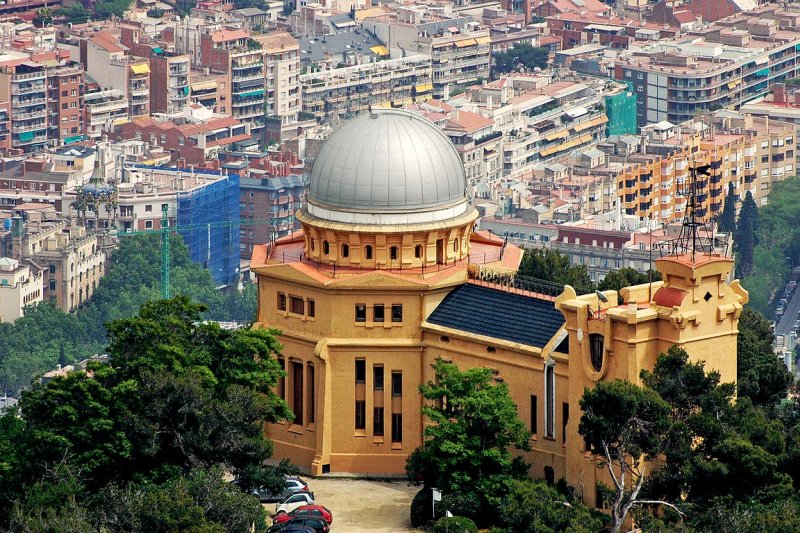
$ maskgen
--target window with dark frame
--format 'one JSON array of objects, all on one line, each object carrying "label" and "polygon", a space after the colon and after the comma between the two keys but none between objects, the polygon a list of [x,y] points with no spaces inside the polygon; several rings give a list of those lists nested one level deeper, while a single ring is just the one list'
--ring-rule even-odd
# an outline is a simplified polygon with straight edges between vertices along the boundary
[{"label": "window with dark frame", "polygon": [[373,256],[373,249],[372,245],[366,245],[365,248],[365,258],[369,260],[371,260]]},{"label": "window with dark frame", "polygon": [[[286,379],[284,375],[278,378],[278,394],[281,399],[285,400],[285,383]],[[283,371],[285,371],[285,361],[283,358],[279,358],[278,361],[280,366]]]},{"label": "window with dark frame", "polygon": [[555,438],[555,382],[554,365],[547,365],[545,368],[545,437],[551,438]]},{"label": "window with dark frame", "polygon": [[533,435],[538,434],[538,399],[536,395],[530,395],[530,430]]},{"label": "window with dark frame", "polygon": [[397,246],[391,246],[390,249],[390,259],[393,260],[397,260],[398,255],[398,251]]},{"label": "window with dark frame", "polygon": [[403,438],[402,423],[402,413],[392,413],[392,443],[401,443]]},{"label": "window with dark frame", "polygon": [[308,423],[310,424],[315,422],[315,368],[312,364],[307,367],[308,371],[308,385],[307,383],[308,391]]},{"label": "window with dark frame", "polygon": [[373,436],[384,436],[384,407],[374,407],[373,412]]},{"label": "window with dark frame", "polygon": [[569,403],[563,401],[562,406],[562,444],[566,444],[566,429],[569,419]]},{"label": "window with dark frame", "polygon": [[418,245],[420,244],[416,245],[415,246],[415,258],[421,258],[422,256],[422,245]]},{"label": "window with dark frame", "polygon": [[375,304],[373,307],[373,322],[384,322],[384,304]]},{"label": "window with dark frame", "polygon": [[366,322],[366,304],[356,304],[355,309],[355,322]]},{"label": "window with dark frame", "polygon": [[363,400],[355,400],[355,430],[364,430],[366,426],[366,418],[365,414],[366,406],[366,402]]},{"label": "window with dark frame", "polygon": [[303,364],[300,362],[291,361],[291,366],[293,389],[292,398],[293,396],[292,408],[294,415],[293,423],[299,425],[303,425],[304,412],[303,405],[304,388],[303,385]]},{"label": "window with dark frame", "polygon": [[373,384],[374,390],[384,390],[384,369],[382,365],[375,365],[373,368]]},{"label": "window with dark frame", "polygon": [[312,299],[308,299],[306,302],[306,306],[307,316],[313,318],[315,317],[315,301]]},{"label": "window with dark frame", "polygon": [[305,311],[304,307],[304,301],[301,297],[291,296],[290,299],[290,311],[295,314],[303,315]]},{"label": "window with dark frame", "polygon": [[342,244],[341,249],[342,258],[343,257],[349,257],[349,244]]},{"label": "window with dark frame", "polygon": [[323,254],[328,255],[330,251],[330,246],[328,241],[326,240],[324,241],[323,242]]},{"label": "window with dark frame", "polygon": [[278,292],[278,301],[277,306],[278,310],[282,311],[286,311],[286,295],[283,293]]},{"label": "window with dark frame", "polygon": [[392,387],[392,396],[402,396],[402,371],[394,371],[391,373]]},{"label": "window with dark frame", "polygon": [[365,383],[366,379],[366,361],[363,359],[355,359],[355,383]]},{"label": "window with dark frame", "polygon": [[391,309],[392,313],[392,319],[391,317],[392,322],[397,323],[401,323],[403,320],[403,311],[402,304],[393,304]]}]

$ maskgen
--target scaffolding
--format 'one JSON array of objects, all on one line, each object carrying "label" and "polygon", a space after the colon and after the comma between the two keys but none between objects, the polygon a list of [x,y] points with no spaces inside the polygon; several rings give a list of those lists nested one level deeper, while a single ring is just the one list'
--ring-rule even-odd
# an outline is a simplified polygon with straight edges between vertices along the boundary
[{"label": "scaffolding", "polygon": [[634,134],[638,134],[637,119],[637,98],[631,91],[622,91],[605,97],[605,103],[606,113],[608,117],[607,130],[607,136],[617,135]]},{"label": "scaffolding", "polygon": [[178,192],[176,200],[177,206],[177,231],[183,238],[189,250],[191,260],[202,265],[209,270],[215,283],[219,286],[229,285],[237,282],[240,263],[240,215],[239,206],[240,182],[238,174],[229,174],[206,186],[187,192]]}]

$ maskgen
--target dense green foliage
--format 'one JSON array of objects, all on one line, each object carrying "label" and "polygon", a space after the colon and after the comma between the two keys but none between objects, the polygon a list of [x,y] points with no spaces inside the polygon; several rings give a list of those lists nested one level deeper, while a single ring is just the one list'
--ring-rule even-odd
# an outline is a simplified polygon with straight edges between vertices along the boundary
[{"label": "dense green foliage", "polygon": [[730,182],[724,203],[723,211],[719,218],[718,225],[719,232],[732,233],[736,232],[736,196],[733,182]]},{"label": "dense green foliage", "polygon": [[794,381],[791,374],[773,352],[772,343],[774,333],[770,323],[761,314],[745,306],[739,320],[739,332],[737,340],[737,393],[740,398],[749,398],[755,405],[772,406],[786,397],[789,388]]},{"label": "dense green foliage", "polygon": [[524,478],[527,469],[521,461],[513,457],[512,450],[529,450],[530,433],[519,418],[506,383],[494,383],[491,368],[476,368],[462,371],[454,364],[438,359],[433,365],[436,380],[420,386],[420,392],[427,402],[422,413],[433,423],[424,429],[425,443],[409,457],[407,467],[409,479],[413,481],[422,479],[427,487],[437,487],[447,497],[453,498],[451,512],[468,516],[477,520],[485,520],[492,509],[497,509],[503,500],[512,480]]},{"label": "dense green foliage", "polygon": [[492,76],[496,77],[501,74],[517,71],[533,71],[534,68],[546,68],[548,62],[549,52],[548,48],[534,47],[529,44],[521,43],[516,43],[514,47],[505,52],[495,52],[493,55]]},{"label": "dense green foliage", "polygon": [[743,278],[753,273],[755,247],[758,242],[758,221],[759,215],[757,207],[750,191],[748,191],[742,205],[736,226],[736,230],[734,240],[734,246],[736,253],[736,273],[739,278]]},{"label": "dense green foliage", "polygon": [[[752,262],[752,273],[742,278],[742,284],[750,292],[750,305],[765,315],[771,315],[770,297],[784,286],[793,266],[800,265],[800,204],[797,200],[800,196],[800,178],[793,177],[772,185],[768,204],[758,208],[755,245]],[[740,238],[737,231],[736,240]]]},{"label": "dense green foliage", "polygon": [[440,518],[436,523],[433,530],[434,533],[478,533],[478,529],[473,521],[469,518],[458,516]]},{"label": "dense green foliage", "polygon": [[[54,368],[57,363],[71,362],[84,359],[102,351],[106,341],[105,323],[112,320],[133,316],[143,304],[160,298],[160,249],[159,236],[124,237],[110,260],[107,274],[102,278],[93,298],[74,314],[64,314],[48,302],[26,308],[24,316],[12,324],[0,322],[0,389],[12,393],[28,385],[32,377]],[[214,320],[234,320],[247,322],[254,320],[256,311],[257,286],[248,283],[241,292],[233,288],[221,293],[216,289],[209,272],[189,259],[188,250],[181,237],[175,235],[171,241],[171,294],[184,295],[209,307],[203,317]],[[66,361],[58,360],[63,346]]]},{"label": "dense green foliage", "polygon": [[652,270],[646,273],[640,272],[630,267],[626,267],[621,269],[609,272],[597,285],[597,289],[602,291],[611,290],[618,291],[625,287],[649,283],[650,281],[654,282],[662,280],[660,272]]},{"label": "dense green foliage", "polygon": [[569,256],[553,250],[544,248],[540,249],[526,249],[519,267],[517,276],[525,278],[533,278],[549,282],[559,289],[563,289],[563,285],[570,285],[580,293],[592,292],[595,288],[589,276],[588,270],[585,265],[571,265]]},{"label": "dense green foliage", "polygon": [[12,524],[12,531],[38,531],[36,524],[54,522],[44,530],[88,530],[102,525],[112,531],[245,531],[254,523],[263,530],[265,514],[256,498],[235,490],[222,481],[222,466],[239,477],[243,487],[263,485],[279,489],[283,481],[279,471],[265,465],[273,449],[263,433],[263,422],[274,422],[291,416],[286,404],[272,392],[282,371],[275,357],[280,347],[271,330],[222,330],[218,325],[201,321],[204,308],[183,297],[144,304],[138,315],[108,323],[110,364],[92,363],[87,372],[75,372],[31,387],[21,395],[19,418],[12,412],[0,418],[0,450],[4,451],[0,471],[0,488],[5,496],[0,504],[0,524]]},{"label": "dense green foliage", "polygon": [[[626,467],[620,467],[619,458],[624,456],[630,478],[626,487],[611,487],[611,505],[613,524],[620,524],[626,510],[635,514],[639,526],[648,531],[789,531],[794,520],[785,520],[786,516],[798,507],[798,496],[794,488],[800,477],[797,462],[800,457],[800,407],[796,400],[786,400],[785,375],[775,379],[772,368],[753,365],[751,382],[761,384],[753,396],[742,394],[736,399],[734,385],[721,383],[717,371],[706,372],[703,362],[690,362],[685,350],[674,347],[659,357],[653,370],[642,372],[643,388],[622,381],[605,383],[584,394],[580,431],[592,446],[593,451],[606,458],[600,466],[617,465],[617,474]],[[769,336],[769,326],[757,315],[747,313],[740,324],[744,340],[739,350],[759,350],[757,344]],[[653,460],[654,469],[649,474],[636,468],[641,453]],[[760,360],[760,355],[743,354],[745,359]]]},{"label": "dense green foliage", "polygon": [[606,518],[598,512],[587,508],[570,494],[560,493],[556,488],[549,486],[542,481],[525,480],[513,482],[508,496],[500,509],[500,515],[508,533],[544,533],[566,531],[572,533],[590,533],[603,530]]}]

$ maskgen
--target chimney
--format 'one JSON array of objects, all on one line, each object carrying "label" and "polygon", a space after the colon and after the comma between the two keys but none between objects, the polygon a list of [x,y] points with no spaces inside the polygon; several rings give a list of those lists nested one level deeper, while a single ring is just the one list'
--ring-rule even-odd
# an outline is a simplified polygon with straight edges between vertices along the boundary
[{"label": "chimney", "polygon": [[780,104],[786,103],[786,88],[784,84],[780,83],[774,85],[773,92],[773,100],[775,104]]}]

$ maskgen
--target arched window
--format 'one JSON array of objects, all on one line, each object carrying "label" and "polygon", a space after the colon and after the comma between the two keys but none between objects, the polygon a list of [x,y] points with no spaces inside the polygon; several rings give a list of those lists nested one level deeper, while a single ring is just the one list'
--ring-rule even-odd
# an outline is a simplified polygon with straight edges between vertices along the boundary
[{"label": "arched window", "polygon": [[342,244],[341,249],[341,253],[342,257],[349,257],[349,244]]},{"label": "arched window", "polygon": [[600,372],[603,366],[604,348],[604,338],[602,334],[589,334],[590,353],[591,363],[593,368],[596,372]]}]

